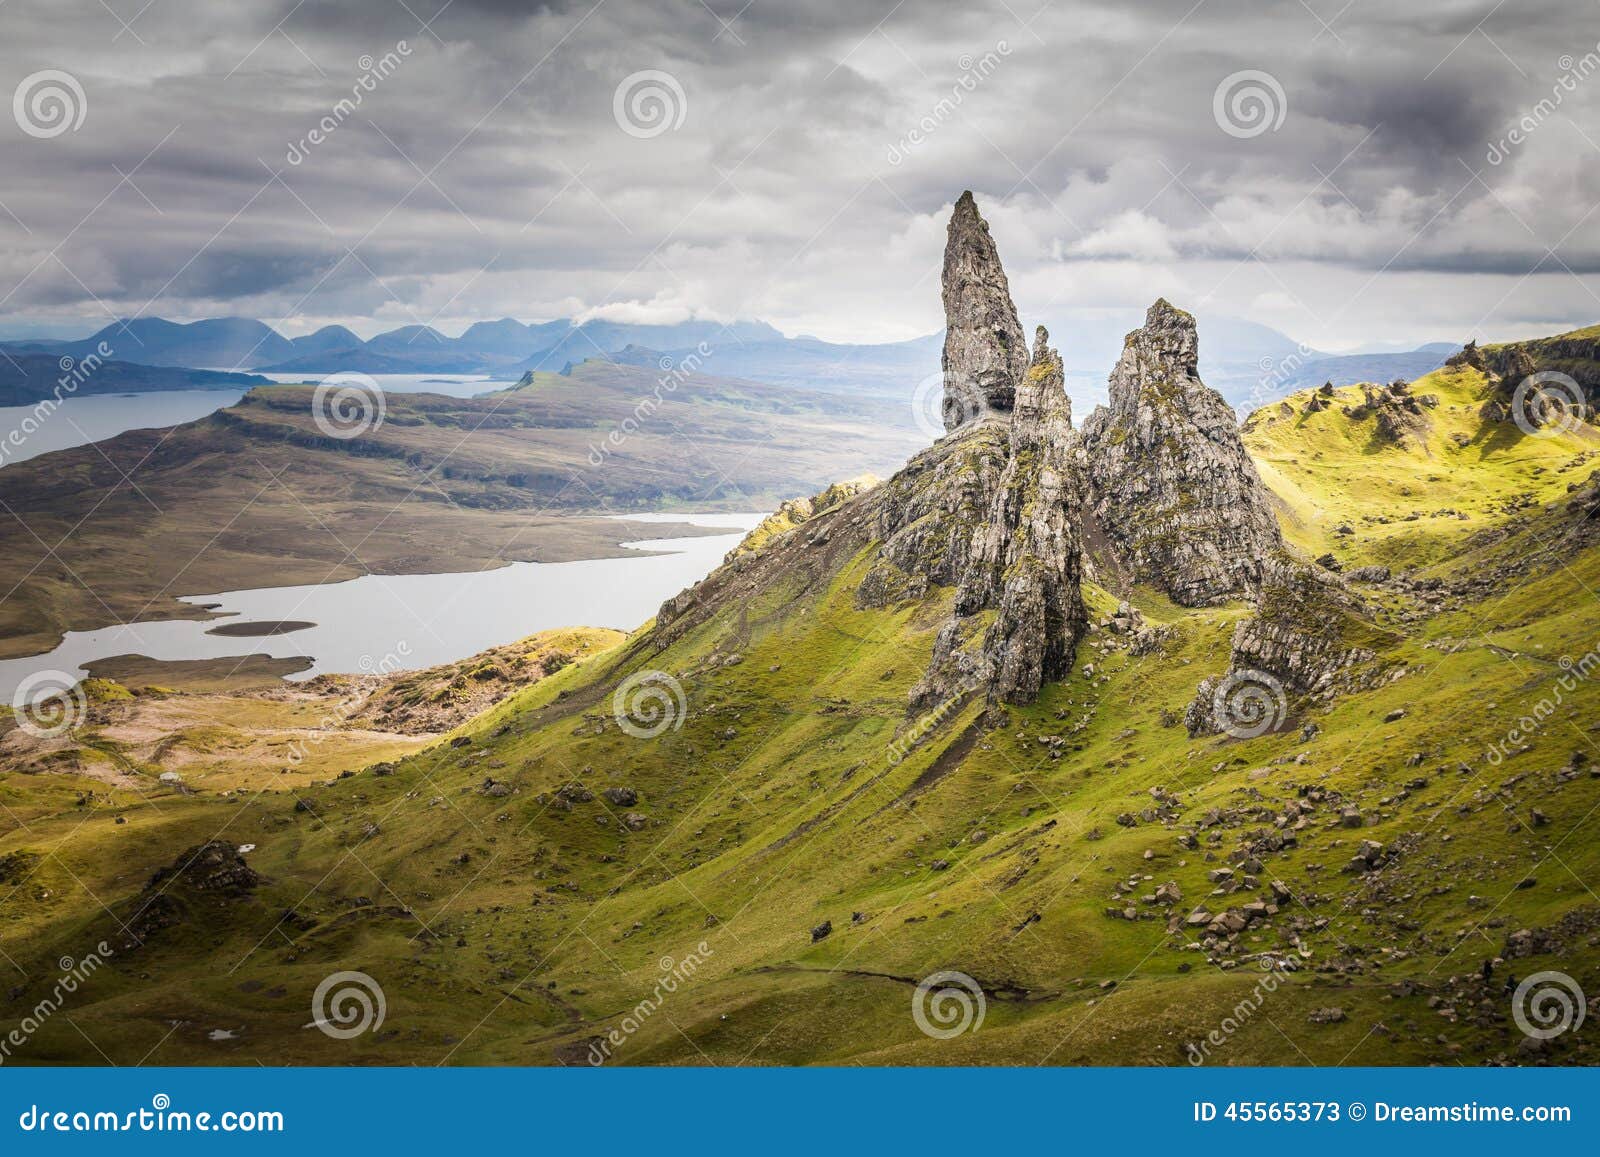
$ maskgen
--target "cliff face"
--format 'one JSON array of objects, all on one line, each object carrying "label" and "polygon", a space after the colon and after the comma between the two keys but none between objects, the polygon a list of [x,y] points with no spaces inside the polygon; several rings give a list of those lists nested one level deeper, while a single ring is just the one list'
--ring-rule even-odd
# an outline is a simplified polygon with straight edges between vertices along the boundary
[{"label": "cliff face", "polygon": [[1007,414],[1014,408],[1016,388],[1027,368],[1029,359],[1026,341],[993,240],[969,190],[958,199],[948,229],[942,276],[946,332],[942,356],[945,389],[942,412],[945,429],[950,431],[991,414]]},{"label": "cliff face", "polygon": [[1183,606],[1207,605],[1251,594],[1259,584],[1263,562],[1281,553],[1284,544],[1266,491],[1242,443],[1232,408],[1197,377],[1197,330],[1192,316],[1159,299],[1148,311],[1144,327],[1128,335],[1123,353],[1109,380],[1109,406],[1096,408],[1084,426],[1081,457],[1090,515],[1112,571],[1132,583],[1151,583]]},{"label": "cliff face", "polygon": [[1575,429],[1583,423],[1592,423],[1600,410],[1600,332],[1593,328],[1553,337],[1479,349],[1473,342],[1449,361],[1451,365],[1464,364],[1483,371],[1489,379],[1486,400],[1480,413],[1488,422],[1515,422],[1527,429],[1557,426]]},{"label": "cliff face", "polygon": [[1076,445],[1060,355],[1048,346],[1048,333],[1039,327],[1032,360],[1018,388],[1010,430],[1009,457],[986,520],[973,540],[971,561],[957,596],[957,614],[976,614],[992,607],[998,612],[984,634],[982,650],[991,667],[990,698],[1000,702],[1030,702],[1044,682],[1065,677],[1086,624],[1080,584],[1082,564],[1077,522],[1081,506],[1075,464]]}]

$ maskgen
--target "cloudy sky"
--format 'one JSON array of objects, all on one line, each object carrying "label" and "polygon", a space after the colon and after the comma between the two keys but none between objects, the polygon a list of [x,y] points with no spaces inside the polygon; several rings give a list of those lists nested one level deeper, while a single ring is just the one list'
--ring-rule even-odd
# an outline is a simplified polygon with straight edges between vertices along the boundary
[{"label": "cloudy sky", "polygon": [[1139,308],[1160,293],[1193,309],[1262,321],[1320,348],[1533,335],[1600,321],[1600,11],[1592,0],[1281,0],[560,0],[0,0],[0,69],[13,116],[0,118],[0,335],[83,333],[116,316],[262,316],[293,336],[337,320],[365,334],[417,321],[454,333],[475,319],[762,317],[785,331],[843,340],[895,340],[938,329],[938,259],[950,202],[972,187],[994,230],[1025,320],[1048,313]]}]

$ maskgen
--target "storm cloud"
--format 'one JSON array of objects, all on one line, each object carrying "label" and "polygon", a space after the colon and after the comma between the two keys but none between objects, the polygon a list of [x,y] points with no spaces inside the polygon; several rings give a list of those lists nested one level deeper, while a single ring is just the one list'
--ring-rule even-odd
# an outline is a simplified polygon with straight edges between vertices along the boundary
[{"label": "storm cloud", "polygon": [[0,7],[0,71],[14,114],[0,119],[0,335],[85,332],[116,316],[261,316],[294,335],[337,321],[362,332],[426,322],[453,334],[476,319],[596,316],[628,320],[760,317],[787,331],[843,340],[893,340],[936,330],[938,258],[950,202],[971,187],[992,223],[1024,315],[1138,308],[1156,296],[1269,324],[1317,346],[1528,336],[1600,318],[1600,9],[1549,0],[1381,5],[1366,0],[1113,2],[1014,0],[605,0],[533,4],[494,0],[9,0]]}]

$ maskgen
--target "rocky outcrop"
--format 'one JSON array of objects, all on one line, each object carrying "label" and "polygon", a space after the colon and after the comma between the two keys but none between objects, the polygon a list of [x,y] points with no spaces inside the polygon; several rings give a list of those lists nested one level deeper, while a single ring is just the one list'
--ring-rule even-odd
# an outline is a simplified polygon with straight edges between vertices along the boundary
[{"label": "rocky outcrop", "polygon": [[[997,251],[969,193],[955,205],[944,266],[946,403],[948,434],[880,486],[786,505],[705,581],[662,605],[650,642],[662,648],[733,603],[781,591],[780,605],[833,582],[846,567],[864,567],[853,596],[857,609],[892,608],[953,587],[948,618],[938,630],[929,664],[909,695],[910,715],[940,721],[976,696],[994,722],[1008,705],[1031,703],[1046,683],[1067,677],[1088,623],[1082,592],[1091,535],[1113,574],[1160,587],[1180,603],[1201,605],[1258,592],[1269,564],[1285,549],[1265,491],[1240,439],[1231,408],[1198,379],[1195,320],[1161,300],[1151,307],[1144,327],[1131,335],[1111,381],[1110,406],[1096,411],[1081,439],[1073,429],[1061,360],[1042,327],[1028,356]],[[1242,634],[1238,653],[1286,667],[1295,686],[1317,680],[1299,675],[1299,642],[1273,634],[1263,619],[1259,647]],[[1136,630],[1132,609],[1120,617]]]},{"label": "rocky outcrop", "polygon": [[946,432],[992,414],[1007,415],[1014,407],[1015,391],[1028,366],[1029,356],[1026,341],[988,225],[979,214],[970,190],[959,198],[948,226],[942,278],[946,331],[942,357],[944,388],[942,415]]},{"label": "rocky outcrop", "polygon": [[[981,691],[994,718],[1009,704],[1031,703],[1044,683],[1066,676],[1087,621],[1081,594],[1082,553],[1078,529],[1081,513],[1076,441],[1061,360],[1040,326],[1031,358],[1019,367],[1016,352],[1027,353],[997,253],[969,192],[958,201],[951,223],[945,261],[944,297],[947,317],[945,414],[947,428],[960,428],[966,419],[1010,412],[1008,424],[982,423],[957,440],[960,455],[934,517],[918,518],[887,531],[883,558],[898,570],[921,570],[932,581],[957,585],[952,617],[938,635],[929,669],[910,695],[912,712],[941,707]],[[960,409],[973,395],[962,390],[975,381],[982,388],[982,411],[969,415]],[[908,539],[925,548],[932,533],[935,550],[905,551]]]},{"label": "rocky outcrop", "polygon": [[955,588],[951,617],[939,632],[926,674],[911,693],[910,711],[942,710],[980,695],[996,714],[1003,704],[1031,702],[1044,683],[1067,675],[1087,618],[1081,597],[1080,492],[1076,442],[1061,360],[1041,327],[1030,359],[994,244],[970,194],[964,194],[951,219],[945,265],[947,419],[952,432],[879,487],[838,500],[824,514],[822,498],[788,504],[713,576],[663,605],[655,628],[659,646],[709,617],[711,605],[736,593],[822,581],[830,556],[836,567],[867,543],[877,545],[869,568],[854,593],[857,608],[882,608],[923,597],[932,587]]},{"label": "rocky outcrop", "polygon": [[1358,421],[1370,416],[1375,418],[1375,436],[1380,441],[1406,448],[1425,443],[1430,427],[1425,411],[1438,405],[1438,397],[1430,394],[1417,395],[1412,393],[1410,384],[1403,380],[1397,380],[1386,386],[1362,385],[1363,399],[1361,405],[1345,408],[1346,415]]},{"label": "rocky outcrop", "polygon": [[1562,373],[1574,379],[1582,388],[1591,407],[1600,402],[1600,337],[1593,328],[1552,337],[1483,348],[1472,347],[1490,373],[1499,378],[1503,392],[1508,396],[1523,379],[1533,373],[1551,371]]},{"label": "rocky outcrop", "polygon": [[137,948],[160,930],[190,921],[212,926],[224,924],[233,908],[249,900],[263,881],[261,876],[248,866],[239,847],[221,839],[187,849],[173,863],[154,872],[140,894],[129,903],[126,915],[117,917],[125,949]]},{"label": "rocky outcrop", "polygon": [[960,587],[967,573],[974,537],[989,516],[1009,454],[1009,429],[993,422],[972,424],[915,457],[884,486],[871,505],[872,536],[881,543],[877,560],[857,596],[858,606],[883,606],[888,604],[877,592],[925,589],[927,585]]},{"label": "rocky outcrop", "polygon": [[1457,368],[1464,367],[1474,369],[1484,373],[1489,369],[1483,352],[1479,348],[1475,340],[1469,340],[1460,351],[1445,360],[1444,367]]},{"label": "rocky outcrop", "polygon": [[1591,422],[1600,410],[1600,338],[1593,329],[1542,339],[1480,349],[1470,344],[1447,365],[1466,365],[1483,370],[1489,380],[1481,417],[1491,423],[1514,422],[1525,431],[1547,426],[1575,428],[1581,423]]},{"label": "rocky outcrop", "polygon": [[1084,426],[1081,456],[1087,486],[1091,536],[1107,571],[1130,584],[1150,583],[1186,606],[1207,605],[1254,593],[1265,561],[1283,553],[1283,541],[1266,491],[1241,440],[1232,408],[1197,377],[1197,331],[1193,317],[1160,299],[1148,310],[1145,325],[1127,336],[1123,353],[1109,380],[1109,406],[1096,408]]},{"label": "rocky outcrop", "polygon": [[759,550],[773,539],[792,530],[816,516],[831,511],[848,499],[881,485],[881,480],[870,472],[851,479],[834,483],[812,497],[792,499],[784,502],[746,535],[736,547],[725,555],[724,562],[732,562],[736,557]]},{"label": "rocky outcrop", "polygon": [[222,840],[213,840],[204,844],[188,849],[171,864],[154,872],[146,887],[146,893],[166,890],[176,884],[188,889],[239,899],[253,891],[261,883],[261,878],[245,861],[239,847]]},{"label": "rocky outcrop", "polygon": [[1081,596],[1081,551],[1076,524],[1081,507],[1076,476],[1076,443],[1060,354],[1048,347],[1048,333],[1039,326],[1031,364],[1018,390],[1010,435],[1010,455],[988,519],[974,539],[971,562],[957,597],[957,614],[976,614],[992,606],[998,612],[983,637],[983,654],[992,671],[989,690],[991,702],[1032,702],[1042,684],[1066,676],[1087,619]]},{"label": "rocky outcrop", "polygon": [[1183,719],[1191,737],[1225,732],[1244,738],[1281,729],[1288,721],[1292,699],[1324,700],[1373,685],[1382,673],[1375,663],[1378,645],[1396,641],[1365,619],[1365,608],[1334,574],[1294,563],[1272,560],[1261,569],[1256,614],[1238,624],[1232,637],[1229,668],[1224,674],[1203,679]]}]

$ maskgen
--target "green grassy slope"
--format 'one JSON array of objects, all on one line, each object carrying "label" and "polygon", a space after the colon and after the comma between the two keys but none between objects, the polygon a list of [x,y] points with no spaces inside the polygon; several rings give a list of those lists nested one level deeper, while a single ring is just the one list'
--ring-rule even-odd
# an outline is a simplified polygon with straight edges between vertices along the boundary
[{"label": "green grassy slope", "polygon": [[[1160,648],[1138,655],[1108,626],[1091,632],[1071,676],[992,731],[976,727],[981,703],[937,721],[906,755],[906,694],[922,673],[952,592],[885,610],[858,610],[853,595],[872,558],[863,551],[820,586],[795,577],[758,590],[660,650],[647,630],[518,694],[387,773],[221,794],[112,789],[64,774],[0,779],[1,853],[25,853],[0,880],[0,944],[28,976],[12,1005],[28,1006],[59,957],[119,936],[152,872],[210,837],[257,845],[248,861],[265,879],[252,893],[217,904],[176,889],[189,915],[122,952],[64,1017],[47,1020],[18,1059],[98,1062],[85,1037],[117,1063],[580,1063],[612,1031],[611,1063],[1182,1064],[1206,1041],[1207,1063],[1367,1064],[1597,1059],[1581,1033],[1532,1053],[1513,1023],[1505,982],[1548,967],[1600,982],[1597,820],[1596,687],[1567,668],[1599,642],[1600,541],[1582,514],[1593,432],[1534,438],[1478,420],[1484,381],[1474,370],[1444,369],[1412,387],[1439,400],[1403,446],[1375,437],[1372,418],[1309,406],[1309,392],[1252,417],[1245,435],[1296,548],[1343,564],[1415,569],[1414,581],[1354,584],[1393,635],[1376,688],[1323,705],[1293,704],[1283,727],[1254,739],[1189,738],[1179,720],[1201,677],[1223,671],[1242,606],[1193,610],[1135,595],[1148,622],[1171,628]],[[382,1030],[339,1041],[306,1026],[317,982],[341,968],[368,972],[387,996]],[[945,1040],[923,1033],[911,1013],[916,982],[944,968],[974,976],[986,993],[982,1027]],[[669,672],[682,685],[681,725],[643,739],[619,727],[612,694],[626,677],[647,671]],[[1229,954],[1206,951],[1181,916],[1272,901]],[[1381,871],[1344,871],[1364,839],[1385,845]],[[1088,591],[1097,619],[1116,608],[1112,593]],[[1153,900],[1171,882],[1183,897],[1171,906]],[[1231,894],[1214,872],[1255,883]]]}]

